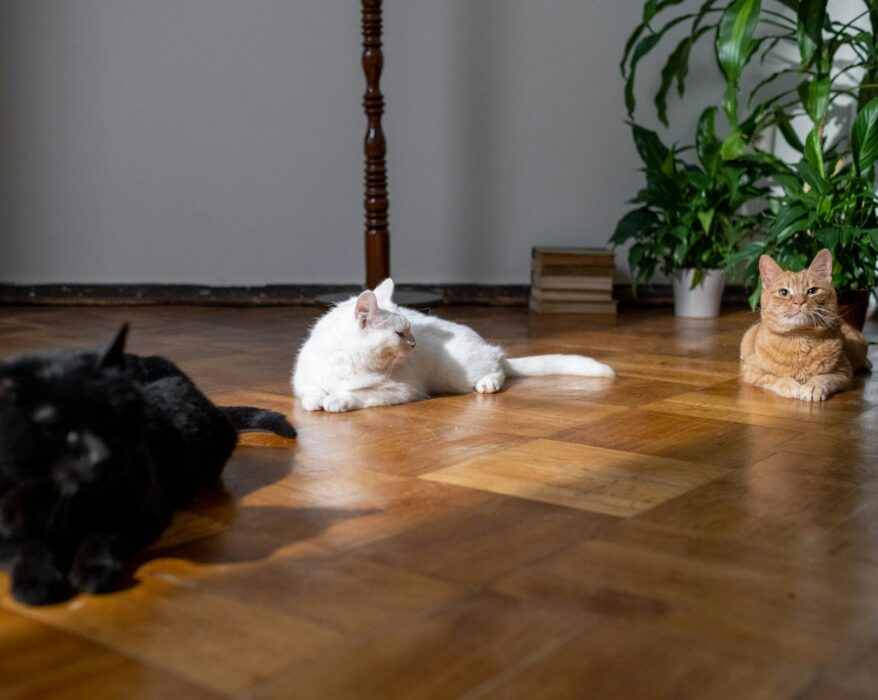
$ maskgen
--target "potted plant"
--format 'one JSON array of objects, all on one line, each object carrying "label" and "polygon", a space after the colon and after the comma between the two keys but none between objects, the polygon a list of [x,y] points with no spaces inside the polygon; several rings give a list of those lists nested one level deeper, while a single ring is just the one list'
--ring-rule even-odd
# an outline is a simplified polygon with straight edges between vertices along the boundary
[{"label": "potted plant", "polygon": [[765,189],[756,183],[765,169],[758,157],[724,161],[721,155],[722,142],[717,138],[714,125],[716,108],[707,108],[699,120],[694,149],[697,163],[685,162],[680,154],[693,149],[680,149],[665,146],[654,131],[632,124],[635,145],[644,164],[646,185],[631,202],[639,206],[626,214],[619,222],[610,242],[616,247],[631,242],[628,258],[635,295],[639,284],[649,282],[657,269],[673,280],[675,312],[678,316],[700,318],[714,317],[719,314],[727,264],[730,256],[736,252],[743,232],[758,226],[762,214],[743,214],[740,208],[746,201],[765,195]]},{"label": "potted plant", "polygon": [[809,135],[804,148],[804,156],[794,172],[774,174],[774,179],[783,189],[782,194],[769,198],[773,220],[764,235],[750,242],[730,263],[745,265],[745,282],[754,289],[750,298],[751,306],[755,307],[761,292],[761,283],[758,272],[758,259],[763,254],[770,254],[785,268],[802,270],[820,249],[828,248],[833,256],[833,282],[838,292],[842,316],[855,327],[862,328],[870,293],[878,282],[878,220],[876,216],[875,169],[878,158],[878,96],[859,110],[851,131],[850,154],[824,154],[820,127],[821,119]]},{"label": "potted plant", "polygon": [[[852,18],[839,19],[840,14],[852,10],[816,0],[705,0],[693,11],[676,0],[665,2],[645,1],[642,20],[627,42],[621,66],[629,118],[635,113],[634,84],[637,67],[676,27],[684,28],[684,35],[665,61],[655,103],[658,118],[667,126],[667,97],[674,84],[682,97],[692,49],[705,35],[713,38],[717,64],[726,86],[721,106],[730,128],[720,147],[720,157],[730,162],[754,159],[766,166],[762,174],[776,192],[764,217],[764,237],[757,236],[734,261],[745,263],[747,279],[755,288],[750,302],[755,305],[760,293],[756,264],[761,253],[770,253],[783,264],[798,270],[822,247],[829,247],[835,257],[834,278],[842,303],[857,300],[857,308],[864,311],[869,291],[875,286],[876,230],[874,183],[878,112],[874,102],[878,91],[878,0],[858,0]],[[752,148],[756,133],[774,126],[789,145],[803,155],[794,168]],[[848,102],[860,108],[849,139],[843,131],[830,142],[823,132],[831,110]],[[746,71],[759,71],[745,103],[741,100],[740,87]],[[812,128],[806,138],[795,128],[801,115],[810,118]],[[763,72],[767,60],[780,65],[778,70]],[[798,60],[789,61],[790,49],[798,52]],[[741,118],[742,106],[749,112],[746,119]]]}]

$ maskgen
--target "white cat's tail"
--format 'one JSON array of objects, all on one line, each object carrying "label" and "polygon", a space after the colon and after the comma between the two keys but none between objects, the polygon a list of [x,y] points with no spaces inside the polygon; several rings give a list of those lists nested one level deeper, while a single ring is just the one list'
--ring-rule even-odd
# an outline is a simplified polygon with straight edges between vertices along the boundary
[{"label": "white cat's tail", "polygon": [[593,377],[612,377],[616,374],[610,367],[591,358],[580,355],[562,354],[550,354],[504,359],[504,370],[509,377],[541,376],[554,374],[575,375]]}]

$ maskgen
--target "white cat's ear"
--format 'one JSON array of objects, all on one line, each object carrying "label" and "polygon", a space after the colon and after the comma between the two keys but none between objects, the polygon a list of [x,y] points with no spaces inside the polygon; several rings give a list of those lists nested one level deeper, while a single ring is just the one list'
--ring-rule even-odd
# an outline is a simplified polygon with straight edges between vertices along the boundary
[{"label": "white cat's ear", "polygon": [[763,288],[769,288],[778,275],[783,271],[779,264],[772,258],[768,255],[762,255],[759,260],[759,269]]},{"label": "white cat's ear", "polygon": [[827,284],[831,284],[832,280],[833,257],[828,249],[821,249],[817,254],[809,267],[809,271]]},{"label": "white cat's ear", "polygon": [[361,330],[366,328],[375,318],[379,312],[378,301],[374,292],[366,289],[357,299],[355,306],[355,317],[358,321]]},{"label": "white cat's ear", "polygon": [[374,291],[379,303],[390,303],[394,292],[394,283],[391,278],[387,278],[376,287]]}]

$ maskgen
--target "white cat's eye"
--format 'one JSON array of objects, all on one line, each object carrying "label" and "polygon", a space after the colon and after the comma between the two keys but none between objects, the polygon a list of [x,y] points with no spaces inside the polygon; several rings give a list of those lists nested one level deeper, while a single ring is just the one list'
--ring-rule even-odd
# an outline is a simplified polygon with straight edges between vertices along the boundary
[{"label": "white cat's eye", "polygon": [[812,287],[808,289],[807,292],[809,295],[815,295],[819,290],[819,289],[815,287]]},{"label": "white cat's eye", "polygon": [[399,331],[396,331],[396,335],[400,337],[400,338],[404,338],[405,337],[403,332]]},{"label": "white cat's eye", "polygon": [[785,297],[789,295],[789,291],[790,290],[783,288],[778,291],[779,296]]}]

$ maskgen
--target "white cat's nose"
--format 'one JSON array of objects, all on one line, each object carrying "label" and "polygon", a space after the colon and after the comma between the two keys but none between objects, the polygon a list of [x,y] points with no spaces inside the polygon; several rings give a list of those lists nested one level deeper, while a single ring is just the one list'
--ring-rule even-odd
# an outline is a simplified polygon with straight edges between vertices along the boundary
[{"label": "white cat's nose", "polygon": [[414,337],[411,337],[408,341],[409,346],[413,349],[414,349],[416,345],[416,341]]}]

